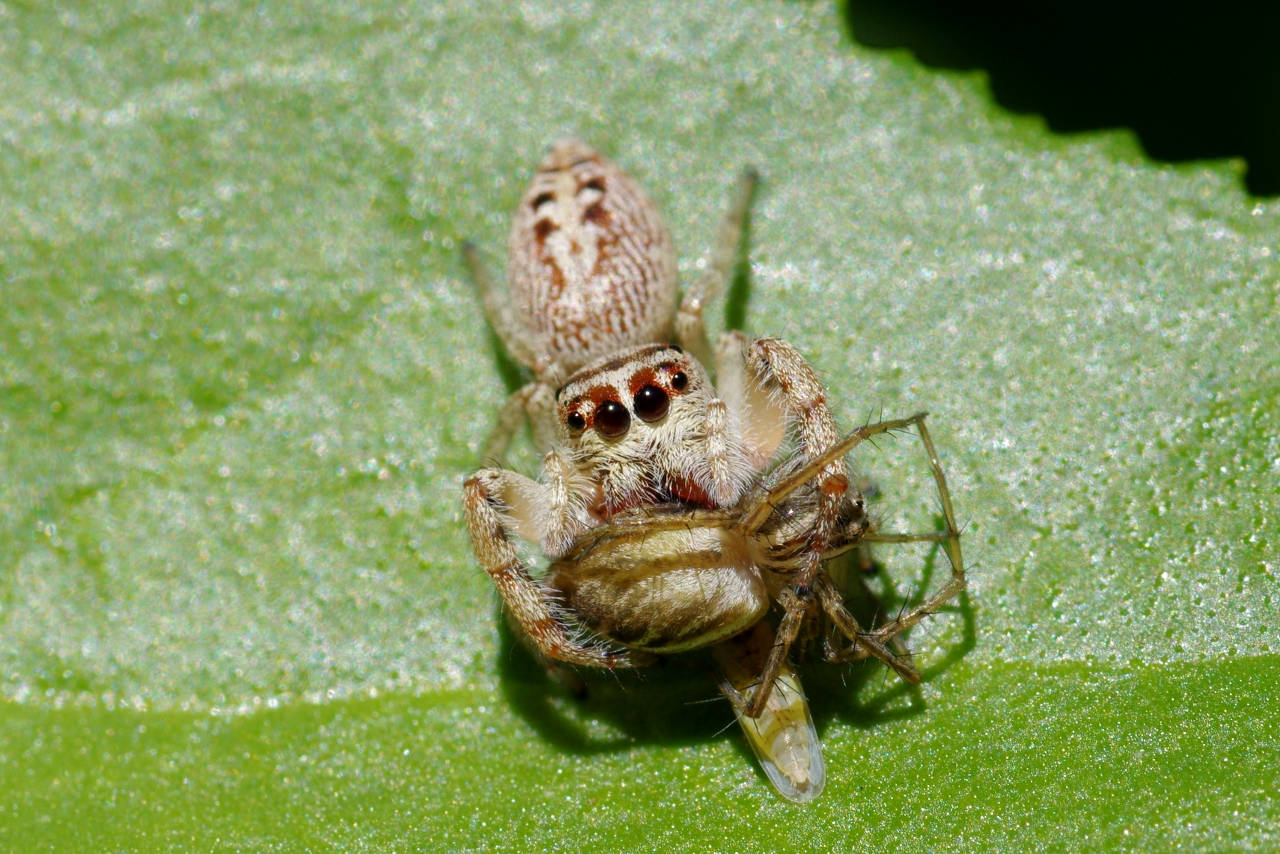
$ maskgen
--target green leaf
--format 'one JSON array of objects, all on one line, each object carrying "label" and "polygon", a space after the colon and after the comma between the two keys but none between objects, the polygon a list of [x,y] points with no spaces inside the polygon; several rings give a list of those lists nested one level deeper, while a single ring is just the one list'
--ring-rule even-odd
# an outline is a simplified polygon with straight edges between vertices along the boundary
[{"label": "green leaf", "polygon": [[[1280,514],[1280,286],[1277,206],[1242,194],[1239,163],[1152,164],[1122,131],[1063,137],[993,106],[981,75],[924,69],[905,53],[871,51],[848,40],[835,10],[802,4],[527,4],[480,11],[452,1],[420,7],[345,4],[0,6],[3,210],[0,255],[0,846],[9,849],[660,849],[1223,850],[1280,846],[1274,767],[1280,675],[1276,519]],[[514,375],[497,357],[457,258],[460,240],[475,237],[497,267],[509,214],[543,145],[569,131],[595,143],[648,185],[676,235],[686,279],[709,246],[737,168],[754,162],[766,176],[753,211],[745,329],[791,340],[821,369],[842,424],[927,409],[966,531],[972,582],[966,607],[921,627],[910,639],[932,676],[913,694],[872,666],[804,671],[828,760],[827,793],[804,809],[781,802],[765,784],[710,682],[695,668],[668,667],[641,680],[594,680],[588,700],[571,701],[502,636],[492,587],[470,554],[458,493]],[[880,486],[890,518],[928,523],[934,500],[917,449],[897,439],[855,460]],[[927,571],[918,553],[882,552],[901,590],[916,591]]]}]

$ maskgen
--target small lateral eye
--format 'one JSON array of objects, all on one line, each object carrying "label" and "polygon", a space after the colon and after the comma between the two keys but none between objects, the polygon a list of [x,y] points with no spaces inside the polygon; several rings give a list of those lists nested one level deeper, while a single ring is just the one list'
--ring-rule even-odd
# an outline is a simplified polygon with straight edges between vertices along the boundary
[{"label": "small lateral eye", "polygon": [[671,386],[675,391],[683,391],[687,388],[688,382],[688,375],[683,371],[678,371],[672,375],[670,380]]},{"label": "small lateral eye", "polygon": [[596,430],[606,437],[614,438],[622,435],[629,429],[630,417],[627,409],[618,402],[609,400],[602,403],[596,411],[594,417],[594,423]]},{"label": "small lateral eye", "polygon": [[653,422],[659,420],[667,413],[669,406],[669,398],[666,392],[658,386],[653,384],[647,384],[638,390],[633,398],[634,411],[639,418],[646,422]]},{"label": "small lateral eye", "polygon": [[575,410],[570,412],[566,418],[566,425],[573,431],[578,432],[583,430],[586,425],[586,421],[583,415],[579,412]]},{"label": "small lateral eye", "polygon": [[554,198],[553,194],[549,192],[544,192],[539,194],[532,200],[531,205],[532,210],[536,211],[543,205],[552,202]]},{"label": "small lateral eye", "polygon": [[596,178],[587,182],[583,187],[583,189],[590,189],[602,193],[604,192],[604,183],[602,179]]}]

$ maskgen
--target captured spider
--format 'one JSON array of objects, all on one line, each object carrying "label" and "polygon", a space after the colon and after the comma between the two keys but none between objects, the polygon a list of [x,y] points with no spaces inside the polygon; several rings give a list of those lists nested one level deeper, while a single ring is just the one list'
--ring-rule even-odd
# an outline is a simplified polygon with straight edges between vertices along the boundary
[{"label": "captured spider", "polygon": [[[834,662],[878,657],[911,683],[920,679],[914,668],[886,646],[892,639],[937,611],[964,588],[963,559],[949,491],[923,412],[907,418],[879,422],[857,429],[811,459],[799,454],[757,479],[739,502],[731,507],[708,509],[677,501],[637,507],[585,532],[549,566],[543,584],[557,594],[556,606],[596,636],[632,649],[661,653],[682,651],[720,639],[727,625],[734,632],[764,615],[773,600],[784,602],[784,619],[792,613],[785,604],[795,576],[808,567],[811,533],[824,509],[819,479],[825,467],[874,435],[914,427],[925,449],[940,500],[946,530],[940,532],[894,533],[875,529],[859,495],[843,501],[834,531],[821,557],[823,562],[866,543],[933,542],[943,546],[952,570],[945,585],[914,609],[870,630],[863,629],[845,608],[842,594],[824,570],[814,574],[813,600],[828,625],[823,655]],[[745,698],[734,702],[746,710]]]},{"label": "captured spider", "polygon": [[[509,398],[487,450],[498,457],[527,414],[538,446],[547,450],[539,481],[495,466],[479,471],[464,484],[465,512],[476,554],[498,589],[519,632],[544,660],[612,669],[645,665],[658,656],[712,646],[725,675],[721,686],[770,778],[785,797],[803,801],[817,796],[825,778],[817,737],[788,655],[804,626],[827,620],[826,652],[833,661],[876,656],[912,682],[919,676],[891,647],[911,615],[866,632],[848,612],[821,564],[834,552],[871,539],[860,496],[851,493],[842,454],[858,442],[840,443],[824,390],[809,364],[785,341],[725,333],[712,352],[701,317],[704,302],[724,288],[755,178],[746,172],[724,222],[708,272],[687,292],[673,317],[676,289],[669,237],[647,198],[621,171],[575,140],[554,146],[518,209],[511,241],[511,285],[520,315],[499,297],[469,248],[467,254],[490,320],[514,356],[534,371],[535,380]],[[958,539],[945,486],[921,417],[862,428],[869,435],[914,423],[926,445],[947,513],[947,533],[898,537],[946,542],[954,577],[933,610],[963,585]],[[544,579],[535,580],[515,549],[513,535],[537,544],[552,563]],[[797,451],[781,469],[772,465],[781,448],[793,443]],[[776,629],[765,619],[775,602],[782,613]],[[714,364],[717,388],[703,365]]]}]

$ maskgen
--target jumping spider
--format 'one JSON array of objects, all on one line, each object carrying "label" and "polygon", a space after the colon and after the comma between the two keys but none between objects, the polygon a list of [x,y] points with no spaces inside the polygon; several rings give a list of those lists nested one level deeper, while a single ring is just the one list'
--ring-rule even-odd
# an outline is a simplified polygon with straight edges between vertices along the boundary
[{"label": "jumping spider", "polygon": [[[658,656],[711,646],[725,674],[721,685],[769,776],[785,797],[807,801],[818,794],[825,778],[816,734],[788,656],[803,627],[825,619],[827,657],[837,661],[876,656],[913,682],[917,671],[891,648],[896,635],[955,594],[963,584],[957,529],[922,417],[863,428],[867,435],[914,423],[927,447],[946,513],[947,533],[896,537],[945,542],[954,569],[950,585],[911,614],[869,632],[857,625],[821,564],[834,552],[872,539],[860,496],[851,490],[841,455],[865,436],[841,444],[820,381],[795,349],[781,340],[725,333],[712,351],[702,321],[702,308],[728,277],[755,177],[745,173],[724,223],[707,273],[686,293],[677,311],[672,243],[653,206],[630,178],[583,144],[569,140],[553,147],[519,206],[510,244],[512,306],[499,295],[468,246],[467,256],[490,321],[512,354],[534,372],[535,380],[509,398],[487,452],[498,458],[527,414],[537,446],[546,450],[540,481],[498,467],[482,469],[465,482],[464,509],[477,557],[496,584],[521,635],[545,660],[612,669],[645,665]],[[535,580],[515,549],[513,535],[538,544],[552,563],[544,579]],[[796,453],[781,469],[773,468],[774,457],[792,443]],[[782,612],[775,631],[765,618],[775,602]],[[704,362],[716,366],[715,389]]]},{"label": "jumping spider", "polygon": [[474,246],[467,241],[462,250],[489,322],[511,356],[534,373],[534,380],[510,396],[484,449],[484,459],[502,460],[509,441],[528,415],[538,451],[550,450],[555,438],[554,392],[575,370],[636,345],[677,341],[705,364],[710,362],[710,348],[701,320],[702,307],[721,291],[730,272],[757,175],[753,170],[744,170],[718,235],[715,249],[705,274],[686,292],[677,309],[676,259],[671,237],[656,207],[640,186],[619,167],[577,139],[564,139],[551,146],[516,208],[508,244],[508,290],[504,293],[487,273]]}]

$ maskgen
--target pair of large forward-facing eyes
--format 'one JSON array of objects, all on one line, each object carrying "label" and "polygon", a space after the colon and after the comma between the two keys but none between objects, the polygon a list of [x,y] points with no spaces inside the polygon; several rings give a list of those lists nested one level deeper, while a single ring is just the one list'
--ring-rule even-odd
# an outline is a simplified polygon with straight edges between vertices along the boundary
[{"label": "pair of large forward-facing eyes", "polygon": [[[670,395],[666,389],[652,381],[640,387],[633,396],[630,410],[620,402],[612,399],[605,399],[592,411],[591,424],[598,433],[610,438],[616,438],[626,433],[630,425],[632,412],[641,420],[647,423],[659,422],[667,413],[670,403]],[[587,428],[587,418],[578,410],[571,410],[566,417],[566,425],[576,433]],[[684,371],[676,371],[668,376],[671,390],[677,393],[682,392],[688,387],[688,377]]]}]

